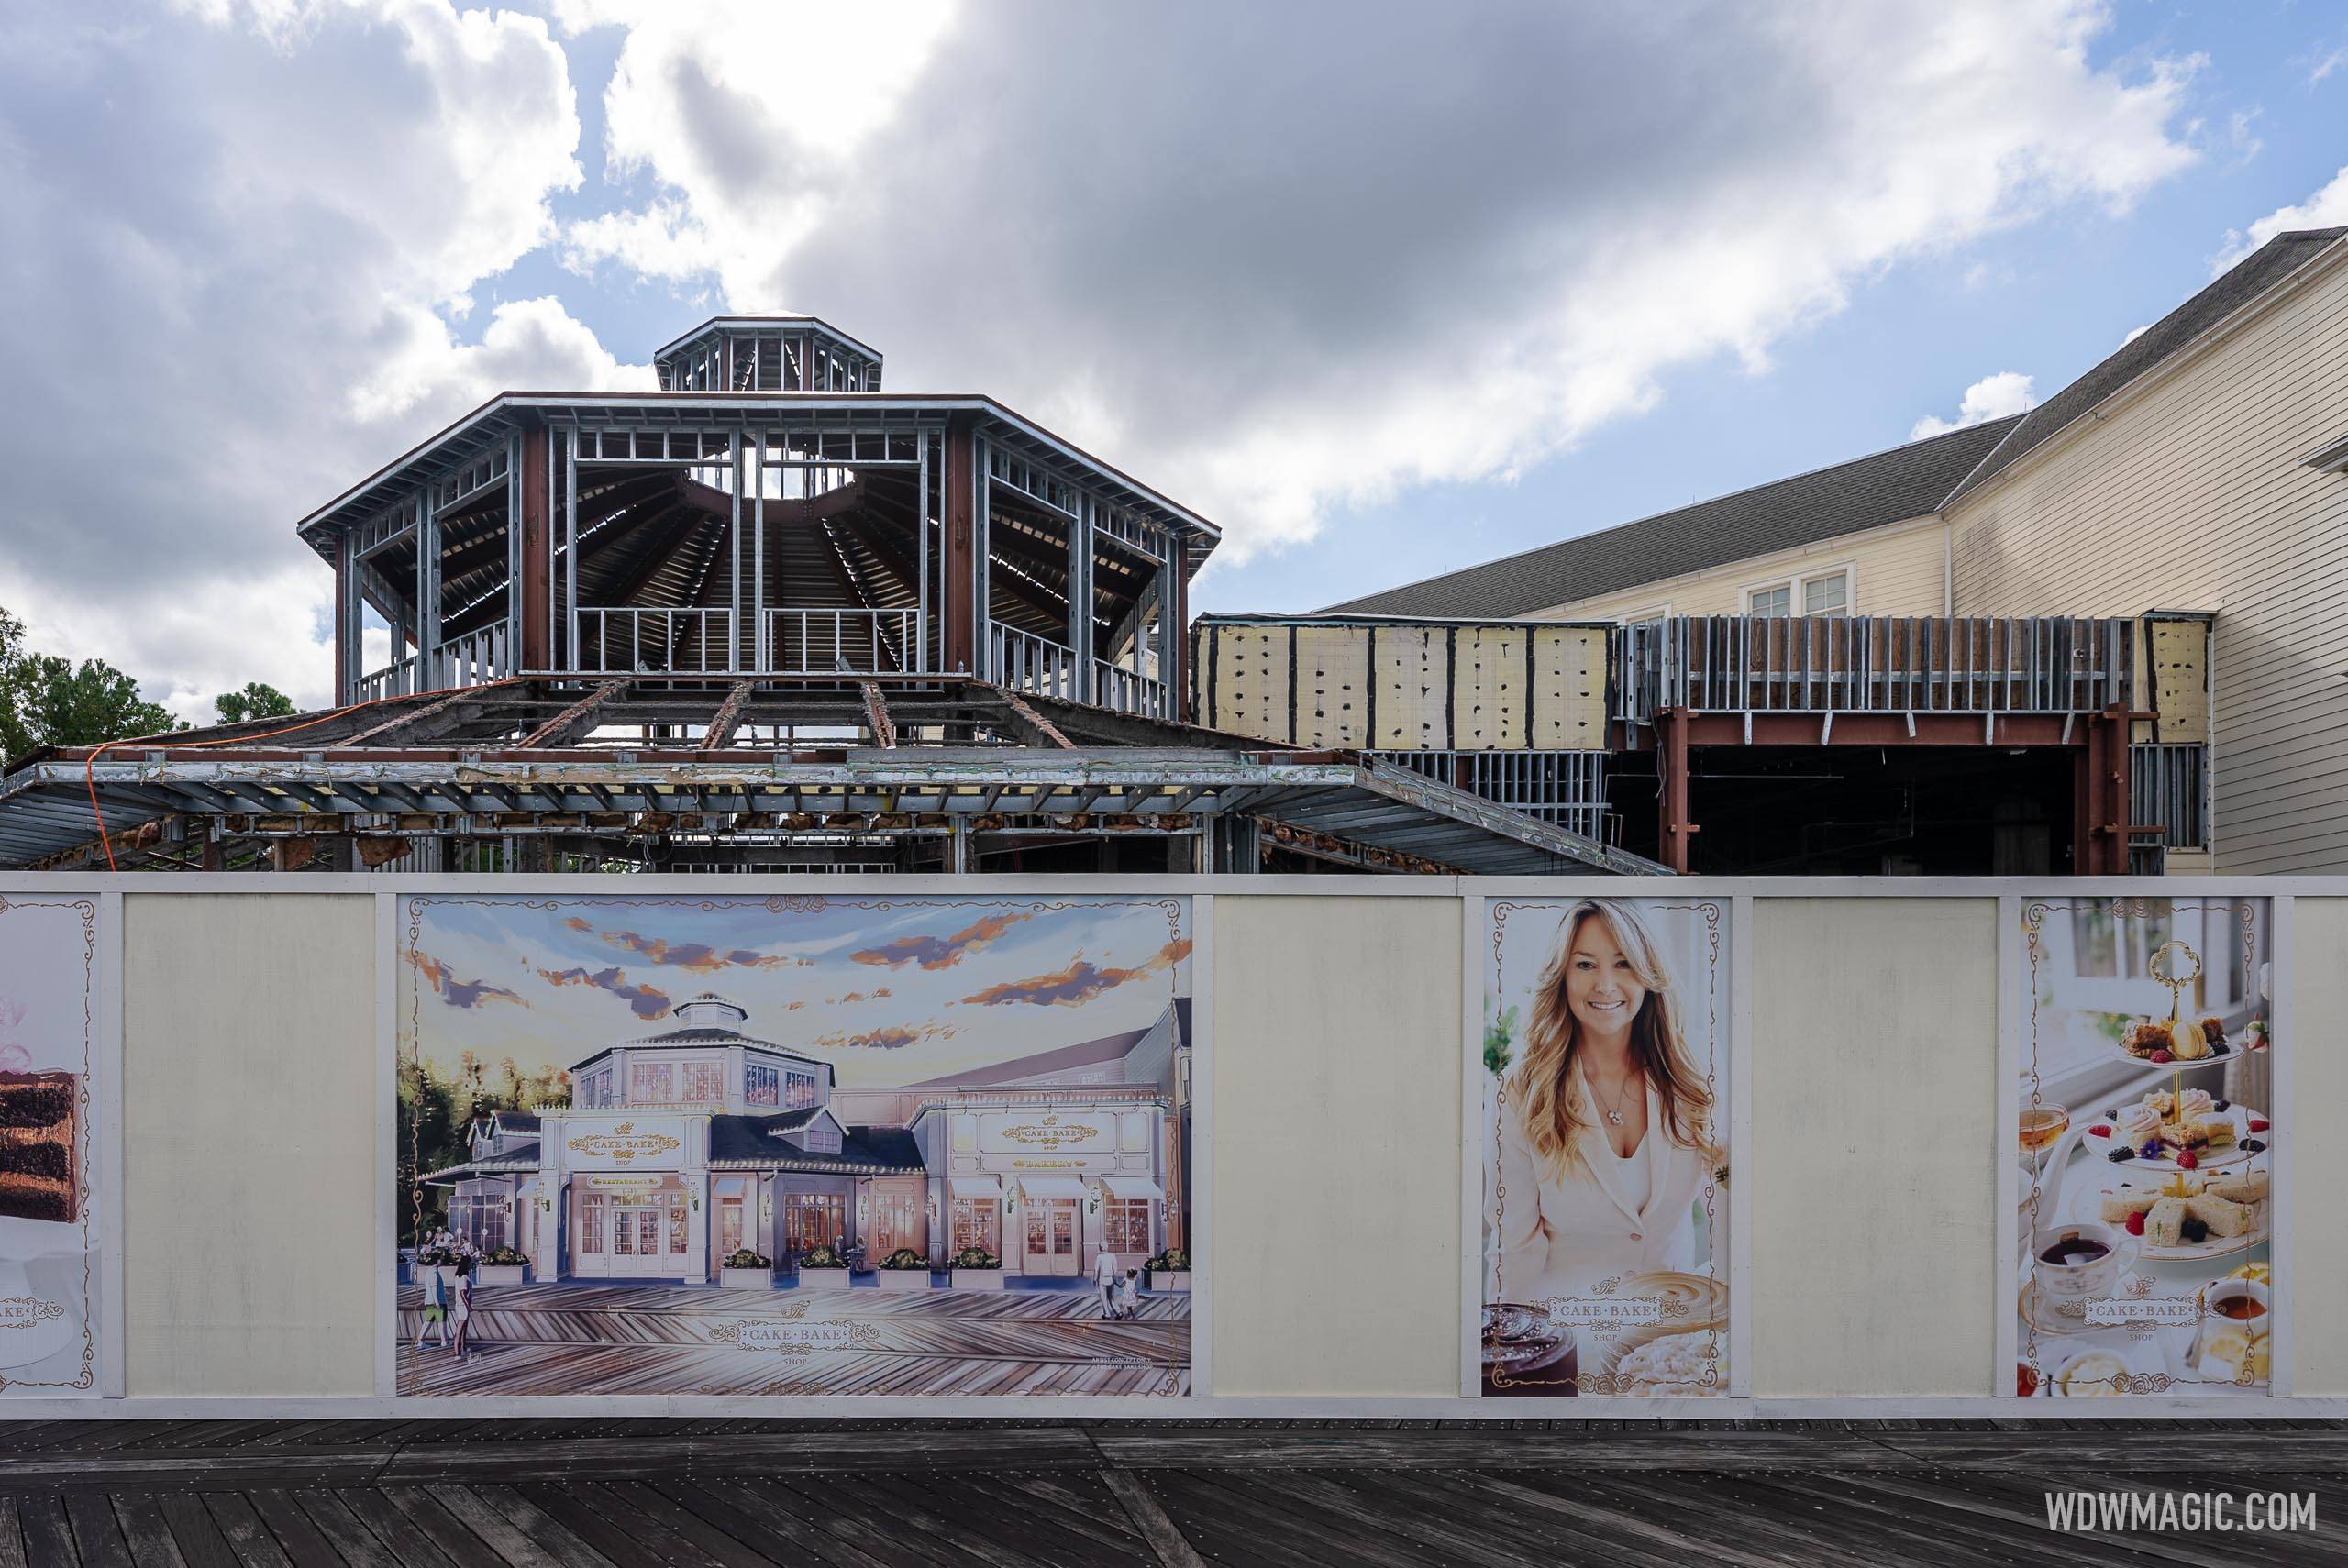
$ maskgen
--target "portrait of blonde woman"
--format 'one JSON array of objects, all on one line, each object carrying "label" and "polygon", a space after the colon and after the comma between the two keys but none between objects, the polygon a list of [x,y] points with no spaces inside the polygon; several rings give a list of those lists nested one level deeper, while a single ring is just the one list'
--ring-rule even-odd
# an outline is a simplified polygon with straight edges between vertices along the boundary
[{"label": "portrait of blonde woman", "polygon": [[[1692,1055],[1685,1033],[1688,1005],[1676,986],[1664,951],[1632,906],[1610,900],[1584,900],[1567,910],[1530,999],[1522,1055],[1504,1075],[1497,1111],[1497,1186],[1490,1198],[1501,1300],[1536,1304],[1554,1296],[1584,1294],[1599,1280],[1654,1269],[1701,1270],[1695,1209],[1718,1160],[1712,1130],[1713,1099],[1702,1060]],[[1700,1022],[1705,999],[1700,985],[1693,1000]]]}]

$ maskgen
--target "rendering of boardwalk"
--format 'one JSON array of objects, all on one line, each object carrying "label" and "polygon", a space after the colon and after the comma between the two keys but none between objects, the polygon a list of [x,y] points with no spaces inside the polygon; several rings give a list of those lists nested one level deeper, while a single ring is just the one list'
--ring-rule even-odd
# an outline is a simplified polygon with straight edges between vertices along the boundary
[{"label": "rendering of boardwalk", "polygon": [[[471,1318],[471,1355],[461,1362],[447,1348],[415,1348],[422,1297],[415,1287],[401,1287],[398,1386],[403,1393],[505,1395],[572,1393],[746,1395],[1187,1394],[1190,1390],[1190,1297],[1180,1294],[1150,1297],[1130,1321],[1105,1320],[1091,1289],[884,1292],[877,1289],[744,1291],[667,1285],[553,1285],[484,1289]],[[803,1340],[846,1342],[843,1348],[805,1348]]]}]

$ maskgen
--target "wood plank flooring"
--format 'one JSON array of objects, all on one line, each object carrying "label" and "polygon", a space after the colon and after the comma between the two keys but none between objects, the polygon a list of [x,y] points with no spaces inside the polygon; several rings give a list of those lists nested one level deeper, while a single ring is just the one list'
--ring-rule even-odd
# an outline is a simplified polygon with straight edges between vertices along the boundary
[{"label": "wood plank flooring", "polygon": [[[402,1289],[396,1386],[403,1394],[467,1395],[600,1393],[732,1395],[903,1394],[939,1395],[1102,1394],[1180,1396],[1190,1392],[1191,1311],[1187,1294],[1152,1296],[1130,1320],[1104,1320],[1092,1291],[727,1291],[668,1286],[561,1284],[484,1290],[470,1328],[474,1353],[461,1362],[442,1346],[416,1347],[421,1294]],[[862,1338],[854,1349],[795,1355],[742,1349],[720,1337],[748,1320],[854,1323]]]},{"label": "wood plank flooring", "polygon": [[[1278,1568],[1734,1563],[1752,1568],[2044,1562],[2098,1565],[2318,1564],[2348,1562],[2348,1421],[1071,1421],[628,1418],[0,1422],[0,1568],[902,1568],[1263,1565]],[[2253,1494],[2312,1497],[2315,1528],[2282,1533],[2165,1529],[2049,1530],[2048,1491],[2150,1496],[2231,1493],[2238,1528]]]}]

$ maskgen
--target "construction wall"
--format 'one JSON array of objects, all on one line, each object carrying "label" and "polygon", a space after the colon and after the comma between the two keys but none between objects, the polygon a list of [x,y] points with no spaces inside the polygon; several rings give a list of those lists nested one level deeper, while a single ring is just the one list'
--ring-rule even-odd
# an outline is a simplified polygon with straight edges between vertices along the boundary
[{"label": "construction wall", "polygon": [[[1156,879],[1147,889],[1200,894],[1200,1265],[1196,1349],[1215,1408],[1525,1416],[1522,1402],[1460,1399],[1461,1368],[1475,1342],[1461,1288],[1477,1160],[1463,1149],[1463,1062],[1476,1021],[1476,947],[1486,892],[1559,896],[1560,883],[1229,878]],[[61,1415],[161,1410],[194,1399],[261,1412],[371,1401],[380,1349],[382,1155],[391,1120],[384,987],[388,889],[603,892],[587,878],[258,877],[87,878],[122,889],[126,1297],[119,1344],[128,1399],[24,1405]],[[1732,1187],[1744,1209],[1735,1299],[1749,1336],[1748,1399],[1610,1403],[1608,1414],[2012,1412],[2011,1364],[1998,1356],[1999,1092],[2001,966],[2013,962],[2003,916],[2046,884],[1944,883],[1909,889],[1789,880],[1607,885],[1732,900],[1750,946],[1737,966],[1739,1061],[1751,1100]],[[2307,1195],[2296,1230],[2277,1219],[2278,1278],[2299,1328],[2276,1368],[2292,1398],[2230,1401],[2228,1415],[2327,1412],[2348,1397],[2348,1349],[2326,1331],[2348,1283],[2348,1232],[2320,1220],[2324,1144],[2310,1135],[2278,1151],[2277,1182]],[[2238,890],[2276,897],[2276,1016],[2284,1032],[2348,1010],[2348,880],[2282,879]],[[2315,1031],[2294,1055],[2293,1104],[2348,1101],[2348,1058]],[[988,880],[985,892],[1133,891],[1132,878]],[[1058,1398],[1021,1408],[1163,1413],[1168,1406]],[[2111,896],[2210,891],[2210,884],[2129,880],[2101,887]],[[700,879],[636,878],[626,891],[704,890]],[[875,1401],[831,1398],[803,1408],[871,1415]],[[945,879],[847,879],[858,894]],[[1005,1400],[960,1399],[953,1409],[1002,1415]],[[820,893],[827,879],[792,878],[776,889]],[[2130,1401],[2128,1414],[2173,1413],[2176,1403]]]},{"label": "construction wall", "polygon": [[1607,628],[1598,625],[1345,621],[1206,620],[1194,625],[1191,674],[1198,722],[1210,728],[1312,748],[1417,751],[1576,750],[1602,747],[1608,701]]}]

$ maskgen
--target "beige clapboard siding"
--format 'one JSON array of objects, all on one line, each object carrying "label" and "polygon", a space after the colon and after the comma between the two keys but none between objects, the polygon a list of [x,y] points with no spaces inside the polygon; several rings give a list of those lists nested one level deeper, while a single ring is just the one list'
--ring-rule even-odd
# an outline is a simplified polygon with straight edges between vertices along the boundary
[{"label": "beige clapboard siding", "polygon": [[2348,479],[2303,467],[2304,457],[2348,430],[2348,269],[2335,261],[2105,410],[2103,417],[2064,436],[1953,510],[1955,606],[1961,614],[2135,614],[2153,608],[2217,611],[2213,659],[2215,868],[2224,872],[2348,870]]},{"label": "beige clapboard siding", "polygon": [[1743,615],[1745,589],[1848,565],[1855,576],[1854,613],[1895,616],[1938,615],[1944,611],[1944,530],[1935,519],[1921,519],[1825,541],[1813,546],[1748,558],[1701,571],[1533,612],[1523,619],[1621,619],[1667,606],[1677,615]]}]

